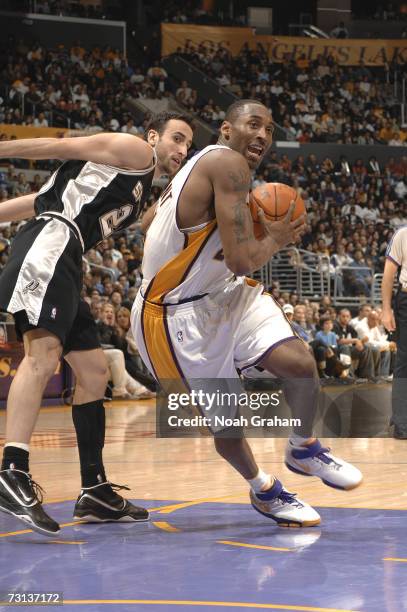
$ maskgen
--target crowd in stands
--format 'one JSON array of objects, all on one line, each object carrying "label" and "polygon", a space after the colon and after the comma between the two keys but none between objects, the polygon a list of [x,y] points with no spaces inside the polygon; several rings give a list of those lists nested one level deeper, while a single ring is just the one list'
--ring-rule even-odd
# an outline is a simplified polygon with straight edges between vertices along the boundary
[{"label": "crowd in stands", "polygon": [[[376,160],[349,162],[343,158],[336,166],[328,159],[320,161],[313,157],[304,160],[301,155],[292,162],[284,155],[279,158],[275,152],[257,175],[254,183],[259,184],[263,181],[283,181],[294,185],[306,202],[308,213],[308,230],[302,239],[300,261],[292,259],[293,266],[306,262],[307,253],[324,256],[330,273],[339,278],[343,275],[343,291],[348,295],[359,295],[364,308],[349,328],[350,312],[333,306],[330,295],[311,300],[303,299],[294,291],[289,293],[281,290],[277,280],[269,288],[297,327],[296,331],[307,342],[314,353],[322,381],[347,383],[362,379],[386,382],[391,374],[395,347],[380,326],[380,309],[368,309],[371,280],[375,271],[382,271],[385,251],[390,238],[396,228],[407,221],[407,157],[392,159],[382,169]],[[83,265],[84,277],[83,296],[89,303],[98,326],[110,368],[114,397],[148,397],[155,388],[128,336],[130,309],[141,282],[141,264],[143,252],[143,237],[138,224],[115,237],[108,238],[87,253]],[[32,182],[27,180],[26,173],[9,164],[8,169],[0,174],[0,201],[39,189],[43,182],[38,174],[33,174]],[[0,226],[0,271],[7,260],[10,244],[20,224],[13,223]],[[151,201],[158,198],[161,189],[154,187]]]},{"label": "crowd in stands", "polygon": [[[219,10],[216,6],[212,8],[205,8],[200,0],[172,0],[165,3],[154,0],[143,3],[146,21],[150,26],[162,22],[181,23],[193,23],[201,25],[215,24],[230,25],[246,25],[246,12],[244,8],[234,17],[230,16],[229,7]],[[30,0],[2,0],[1,8],[14,11],[84,18],[95,19],[112,19],[123,20],[126,16],[127,9],[126,5],[119,2],[114,3],[96,0],[92,2],[77,0]]]},{"label": "crowd in stands", "polygon": [[[329,159],[319,160],[312,155],[305,159],[301,154],[293,162],[286,156],[272,152],[255,177],[254,186],[265,182],[284,182],[293,185],[305,201],[308,213],[308,229],[290,262],[293,267],[306,264],[308,255],[321,256],[321,264],[338,284],[338,295],[360,296],[361,313],[351,321],[350,311],[332,305],[332,297],[325,295],[311,300],[303,299],[294,291],[284,292],[275,279],[270,289],[296,327],[296,331],[309,345],[314,353],[322,381],[347,383],[359,380],[388,381],[392,371],[395,347],[380,325],[380,308],[368,307],[373,273],[383,271],[385,252],[390,239],[396,229],[407,222],[407,155],[397,159],[390,158],[384,167],[375,159],[350,161],[342,157],[336,165]],[[141,264],[143,252],[143,237],[137,225],[114,238],[107,239],[85,255],[83,296],[89,303],[98,324],[112,376],[114,397],[146,397],[149,389],[154,391],[154,385],[127,336],[131,306],[141,282]],[[0,173],[0,201],[39,189],[43,181],[38,174],[33,174],[32,182],[27,180],[26,173],[10,165],[5,172]],[[12,223],[0,227],[0,270],[6,262],[10,244],[20,224]],[[158,198],[161,189],[154,187],[150,202]]]},{"label": "crowd in stands", "polygon": [[[271,63],[265,51],[243,48],[238,56],[232,57],[226,48],[216,49],[203,44],[198,47],[189,41],[183,49],[179,48],[178,53],[237,97],[258,99],[272,110],[274,120],[285,129],[289,139],[305,143],[313,142],[353,144],[390,144],[398,147],[407,143],[407,130],[401,125],[400,102],[395,96],[393,85],[386,81],[385,69],[365,66],[363,61],[357,66],[340,66],[332,56],[326,57],[321,55],[314,61],[307,60],[305,54],[294,61],[288,56],[283,63]],[[176,93],[177,99],[192,112],[196,112],[214,127],[218,127],[225,114],[211,99],[203,99],[184,81]]]},{"label": "crowd in stands", "polygon": [[42,127],[58,127],[85,130],[89,133],[101,131],[122,131],[138,134],[143,133],[145,126],[135,124],[131,112],[131,100],[136,98],[169,97],[171,85],[166,72],[157,62],[143,69],[131,66],[118,49],[96,47],[89,51],[79,41],[69,49],[61,45],[55,49],[46,49],[39,42],[28,46],[23,40],[16,41],[12,39],[0,42],[0,123]]},{"label": "crowd in stands", "polygon": [[370,2],[365,2],[365,0],[356,0],[353,4],[352,10],[355,17],[360,19],[373,19],[377,21],[394,21],[405,20],[407,17],[407,3],[403,0],[391,0],[387,1],[379,0],[374,0]]},{"label": "crowd in stands", "polygon": [[[102,130],[142,132],[144,126],[135,124],[130,111],[132,100],[136,98],[164,99],[175,95],[178,102],[216,129],[224,118],[224,111],[210,99],[205,99],[185,81],[176,84],[157,60],[150,67],[131,66],[118,49],[96,47],[89,51],[78,41],[72,48],[45,49],[39,42],[28,46],[23,40],[0,43],[0,123],[45,127],[52,126],[97,132]],[[304,57],[273,65],[263,52],[243,49],[239,56],[232,58],[226,49],[210,49],[203,45],[196,48],[189,42],[179,53],[236,96],[258,99],[271,108],[275,120],[286,132],[288,138],[302,143],[387,144],[398,146],[407,145],[407,129],[401,125],[399,100],[395,97],[392,84],[386,82],[385,69],[373,69],[362,64],[356,67],[338,65],[332,57],[320,57],[311,63]]]},{"label": "crowd in stands", "polygon": [[[373,274],[383,270],[385,252],[391,236],[397,228],[407,223],[407,155],[396,159],[389,157],[387,164],[381,165],[373,156],[369,160],[357,159],[352,161],[342,157],[335,165],[330,158],[319,160],[312,154],[305,158],[302,154],[292,161],[284,154],[279,157],[276,152],[272,152],[257,174],[253,182],[254,187],[265,182],[280,182],[292,185],[303,199],[307,209],[307,230],[299,246],[302,253],[300,260],[292,259],[293,266],[307,264],[307,254],[320,256],[324,271],[336,278],[337,294],[369,297]],[[114,269],[111,274],[118,283],[119,277],[128,274],[131,282],[138,283],[142,244],[141,238],[136,234],[132,241],[127,235],[120,238],[119,249],[112,254],[113,245],[102,244],[102,250],[89,253],[88,257],[92,263]],[[31,171],[32,181],[27,180],[26,174],[30,171],[18,170],[11,163],[0,175],[0,203],[6,199],[39,190],[45,179]],[[15,228],[11,226],[1,229],[4,239],[12,237]],[[158,198],[160,191],[159,187],[154,187],[150,199],[150,203]]]},{"label": "crowd in stands", "polygon": [[[230,7],[220,3],[207,6],[199,0],[172,0],[164,4],[156,0],[152,0],[148,3],[143,3],[148,25],[160,22],[184,23],[226,25],[246,25],[247,19],[245,7],[236,3],[232,17],[230,13]],[[96,19],[123,19],[126,15],[126,4],[119,1],[114,3],[100,0],[30,0],[2,0],[1,8],[14,11]],[[384,21],[398,21],[407,19],[407,3],[403,0],[397,0],[385,2],[381,0],[375,0],[368,2],[364,0],[353,0],[352,5],[352,14],[354,19],[372,19],[379,22]],[[339,36],[331,32],[332,37],[346,38],[343,34]],[[341,31],[346,30],[346,26],[340,26]]]},{"label": "crowd in stands", "polygon": [[[369,302],[373,274],[382,271],[386,249],[393,231],[407,222],[407,155],[388,158],[386,165],[379,163],[376,158],[332,160],[300,155],[294,159],[272,152],[257,173],[253,186],[266,182],[282,182],[293,186],[304,200],[308,211],[308,227],[291,265],[296,266],[307,264],[307,254],[320,257],[321,270],[336,279],[337,295],[360,296],[362,302]],[[175,88],[159,61],[145,68],[131,67],[118,51],[110,48],[87,50],[79,42],[71,48],[45,49],[39,43],[29,46],[20,40],[13,48],[6,42],[0,44],[0,123],[11,125],[71,127],[90,133],[103,130],[123,131],[143,135],[145,122],[135,120],[127,105],[132,98],[176,95],[179,102],[218,128],[225,112],[209,102],[204,103],[186,81]],[[396,107],[383,83],[384,75],[374,75],[367,67],[340,67],[330,58],[320,58],[312,64],[303,61],[272,65],[260,54],[245,50],[235,61],[224,51],[209,52],[203,48],[193,49],[188,47],[186,56],[238,96],[258,98],[272,107],[275,117],[302,143],[305,132],[316,141],[398,144],[404,143],[405,131],[399,129]],[[105,342],[112,374],[114,396],[137,396],[154,387],[127,338],[128,314],[140,283],[143,238],[138,226],[114,239],[106,240],[85,256],[83,295],[89,302]],[[391,371],[394,345],[377,332],[377,309],[367,316],[360,331],[358,325],[346,332],[345,343],[340,328],[349,325],[348,314],[337,311],[326,296],[319,302],[300,301],[295,292],[288,295],[273,285],[272,291],[294,321],[309,333],[307,341],[314,352],[322,378],[334,376],[342,379],[387,377]],[[19,160],[2,161],[3,169],[0,173],[0,201],[39,190],[45,179],[44,170],[53,170],[55,161],[25,162]],[[7,260],[10,244],[19,224],[4,224],[0,229],[0,271]],[[160,189],[154,187],[149,204],[159,197]],[[371,343],[377,341],[388,347],[378,351]],[[11,137],[0,133],[0,140]]]},{"label": "crowd in stands", "polygon": [[122,14],[121,7],[116,7],[110,3],[95,0],[92,2],[77,0],[34,0],[3,0],[0,8],[18,12],[35,13],[47,15],[53,15],[95,19],[122,19]]},{"label": "crowd in stands", "polygon": [[[280,182],[292,185],[303,199],[307,209],[308,229],[302,239],[301,249],[322,256],[329,272],[337,276],[338,294],[369,296],[373,273],[383,270],[385,252],[390,238],[395,229],[407,222],[407,157],[389,158],[387,164],[381,165],[373,156],[368,160],[357,159],[352,161],[342,156],[335,165],[329,157],[319,161],[313,153],[306,158],[301,154],[292,162],[285,153],[279,158],[276,152],[272,152],[268,161],[259,171],[254,182],[255,187],[263,182]],[[346,275],[340,276],[342,267],[347,267]]]},{"label": "crowd in stands", "polygon": [[[96,248],[89,251],[83,263],[83,289],[82,296],[89,304],[97,324],[110,369],[113,389],[112,397],[133,398],[149,397],[156,387],[142,363],[129,333],[131,307],[142,280],[141,265],[143,250],[143,238],[139,223],[116,236],[103,240]],[[361,296],[359,314],[352,319],[350,311],[333,305],[331,297],[327,295],[311,299],[301,298],[296,291],[287,292],[281,289],[278,281],[273,280],[270,290],[282,307],[288,318],[292,319],[295,330],[307,343],[315,356],[320,376],[324,383],[348,383],[366,379],[376,382],[389,381],[393,365],[395,345],[387,336],[380,323],[381,309],[369,305],[369,292],[357,285],[357,290]],[[388,240],[394,229],[389,226],[365,223],[356,219],[326,224],[316,216],[310,221],[310,233],[314,241],[301,246],[330,255],[330,261],[336,263],[335,274],[341,274],[341,261],[351,265],[354,260],[356,272],[359,260],[358,251],[368,263],[372,258],[371,252],[378,250],[383,257]],[[11,243],[20,223],[3,224],[0,230],[0,269],[4,266]],[[18,185],[27,184],[20,172],[13,182],[5,185],[12,195],[19,194]],[[324,205],[321,200],[322,212],[316,207],[311,208],[310,214],[324,215]]]},{"label": "crowd in stands", "polygon": [[347,384],[362,380],[377,382],[391,382],[396,348],[394,340],[390,338],[381,324],[381,308],[364,303],[359,307],[358,314],[352,318],[349,308],[334,308],[328,295],[319,302],[306,299],[300,300],[297,294],[290,295],[280,291],[278,283],[273,283],[272,293],[282,306],[284,312],[298,335],[306,342],[316,361],[320,378],[325,382],[332,381],[336,384],[342,382]]},{"label": "crowd in stands", "polygon": [[155,8],[155,15],[150,7],[150,22],[189,23],[200,25],[231,26],[242,26],[246,25],[246,10],[242,7],[234,6],[233,17],[231,14],[228,6],[218,6],[207,7],[199,0],[188,0],[184,1],[178,0],[173,0],[164,4],[160,3]]}]

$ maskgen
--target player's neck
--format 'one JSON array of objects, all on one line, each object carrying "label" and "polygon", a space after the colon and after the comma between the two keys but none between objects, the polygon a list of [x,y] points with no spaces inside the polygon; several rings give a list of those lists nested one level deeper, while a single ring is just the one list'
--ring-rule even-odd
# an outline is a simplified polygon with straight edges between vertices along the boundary
[{"label": "player's neck", "polygon": [[155,180],[160,179],[163,175],[168,176],[163,169],[163,167],[162,169],[158,163],[157,164],[155,168],[153,180]]},{"label": "player's neck", "polygon": [[221,136],[220,136],[216,144],[218,145],[225,146],[229,148],[230,148],[230,146],[226,139]]}]

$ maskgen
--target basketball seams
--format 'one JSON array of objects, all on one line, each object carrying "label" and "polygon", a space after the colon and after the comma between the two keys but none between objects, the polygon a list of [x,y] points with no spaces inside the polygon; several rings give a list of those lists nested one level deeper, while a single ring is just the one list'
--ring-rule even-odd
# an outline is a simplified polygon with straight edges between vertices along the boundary
[{"label": "basketball seams", "polygon": [[[260,232],[261,225],[258,218],[257,209],[259,205],[263,210],[267,220],[273,222],[280,221],[284,219],[292,202],[301,209],[294,211],[294,220],[300,215],[306,213],[305,205],[302,200],[298,192],[292,187],[288,185],[280,183],[269,183],[259,186],[250,193],[249,207],[252,217],[256,239],[261,239]],[[285,211],[281,212],[284,207]]]}]

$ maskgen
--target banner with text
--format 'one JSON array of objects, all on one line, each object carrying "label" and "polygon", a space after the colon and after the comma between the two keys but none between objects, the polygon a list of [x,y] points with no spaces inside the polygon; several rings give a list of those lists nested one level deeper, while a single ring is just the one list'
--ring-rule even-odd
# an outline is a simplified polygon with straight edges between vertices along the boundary
[{"label": "banner with text", "polygon": [[180,51],[184,51],[186,46],[197,48],[201,44],[212,50],[225,47],[233,56],[237,56],[246,44],[252,51],[260,47],[265,51],[272,62],[282,62],[288,59],[298,60],[303,54],[309,60],[314,60],[320,55],[327,57],[332,56],[340,65],[358,65],[361,61],[370,66],[380,66],[392,62],[403,64],[407,62],[407,39],[396,39],[390,40],[378,39],[374,40],[366,39],[313,39],[302,37],[292,37],[261,35],[256,35],[253,28],[199,26],[187,24],[172,24],[162,23],[161,27],[162,37],[162,52],[163,56]]}]

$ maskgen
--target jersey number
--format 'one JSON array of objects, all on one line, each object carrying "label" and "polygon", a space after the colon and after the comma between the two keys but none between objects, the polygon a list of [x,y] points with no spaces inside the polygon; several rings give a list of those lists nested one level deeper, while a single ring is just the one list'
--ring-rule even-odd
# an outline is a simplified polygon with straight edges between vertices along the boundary
[{"label": "jersey number", "polygon": [[133,205],[127,204],[117,209],[115,209],[101,216],[99,220],[102,234],[103,238],[110,236],[124,220],[130,216],[133,210]]}]

